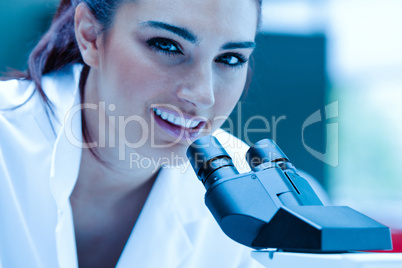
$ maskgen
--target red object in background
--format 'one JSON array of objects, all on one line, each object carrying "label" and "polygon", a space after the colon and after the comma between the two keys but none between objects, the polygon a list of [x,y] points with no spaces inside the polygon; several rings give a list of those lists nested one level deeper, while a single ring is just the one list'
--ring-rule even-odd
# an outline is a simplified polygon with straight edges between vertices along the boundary
[{"label": "red object in background", "polygon": [[380,250],[368,251],[371,252],[390,253],[402,253],[402,229],[400,230],[392,230],[391,228],[391,233],[393,249],[391,250]]},{"label": "red object in background", "polygon": [[389,252],[402,252],[402,230],[391,230],[392,240],[393,246],[393,250]]}]

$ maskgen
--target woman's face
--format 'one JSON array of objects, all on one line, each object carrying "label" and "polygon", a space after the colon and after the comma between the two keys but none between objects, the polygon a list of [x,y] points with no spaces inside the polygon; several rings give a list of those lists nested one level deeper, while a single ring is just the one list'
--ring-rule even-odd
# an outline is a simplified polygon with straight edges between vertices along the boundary
[{"label": "woman's face", "polygon": [[172,152],[184,154],[190,142],[219,128],[236,104],[242,94],[247,76],[248,60],[253,50],[257,21],[257,0],[140,0],[123,4],[116,12],[113,24],[108,32],[104,42],[99,47],[99,63],[91,68],[96,90],[86,92],[86,101],[106,102],[106,118],[104,130],[114,129],[117,133],[115,146],[124,140],[127,145],[144,156],[165,155]]}]

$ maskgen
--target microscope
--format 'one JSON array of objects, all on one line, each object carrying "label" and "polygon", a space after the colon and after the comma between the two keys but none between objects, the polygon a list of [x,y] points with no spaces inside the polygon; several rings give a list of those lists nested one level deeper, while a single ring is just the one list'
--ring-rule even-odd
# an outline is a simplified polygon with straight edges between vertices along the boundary
[{"label": "microscope", "polygon": [[[187,155],[193,168],[199,179],[206,188],[205,203],[224,233],[236,242],[254,249],[252,256],[268,267],[289,267],[287,262],[297,263],[297,267],[342,267],[341,263],[350,265],[345,267],[366,267],[364,266],[350,266],[357,255],[357,259],[369,260],[367,256],[371,255],[384,257],[384,253],[358,253],[354,251],[381,250],[392,248],[390,229],[376,221],[346,206],[324,206],[308,181],[299,175],[296,169],[274,141],[268,139],[262,140],[253,145],[247,152],[246,159],[251,169],[248,173],[240,174],[234,165],[231,158],[215,137],[211,136],[206,136],[192,143],[187,151]],[[397,263],[402,266],[402,256],[398,254]],[[381,267],[389,267],[384,265],[390,257],[386,260],[381,260]],[[362,254],[369,254],[362,258]]]}]

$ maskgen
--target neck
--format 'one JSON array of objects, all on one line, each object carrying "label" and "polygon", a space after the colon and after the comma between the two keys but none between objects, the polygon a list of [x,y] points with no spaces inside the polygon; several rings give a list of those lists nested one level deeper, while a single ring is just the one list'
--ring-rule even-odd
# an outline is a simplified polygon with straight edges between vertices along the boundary
[{"label": "neck", "polygon": [[128,170],[123,168],[119,169],[119,166],[110,162],[104,162],[97,159],[89,149],[83,149],[79,174],[74,191],[84,192],[89,194],[93,197],[98,196],[104,198],[119,199],[137,190],[142,189],[145,185],[152,184],[157,175],[157,171],[137,168]]}]

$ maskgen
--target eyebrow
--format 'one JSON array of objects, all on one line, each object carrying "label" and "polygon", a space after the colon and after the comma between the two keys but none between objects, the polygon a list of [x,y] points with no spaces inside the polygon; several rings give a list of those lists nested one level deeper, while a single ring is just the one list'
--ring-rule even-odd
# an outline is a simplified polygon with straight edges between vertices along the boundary
[{"label": "eyebrow", "polygon": [[196,35],[189,30],[183,27],[179,27],[162,22],[156,21],[148,21],[146,22],[140,23],[140,26],[145,27],[150,27],[158,29],[163,29],[171,32],[193,43],[197,43],[198,39]]},{"label": "eyebrow", "polygon": [[254,48],[256,47],[256,43],[255,42],[247,41],[245,42],[230,42],[223,45],[222,48],[223,50],[232,49],[245,49]]},{"label": "eyebrow", "polygon": [[[164,22],[156,21],[148,21],[140,23],[141,28],[142,27],[149,27],[157,29],[161,29],[166,30],[175,34],[191,42],[192,43],[198,43],[198,39],[197,35],[193,33],[189,30],[183,27],[180,27],[169,24]],[[223,50],[236,49],[246,49],[255,48],[257,43],[249,41],[245,41],[247,42],[230,42],[223,45],[221,49]]]}]

